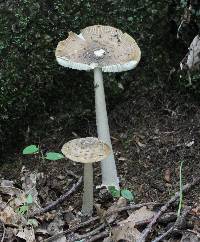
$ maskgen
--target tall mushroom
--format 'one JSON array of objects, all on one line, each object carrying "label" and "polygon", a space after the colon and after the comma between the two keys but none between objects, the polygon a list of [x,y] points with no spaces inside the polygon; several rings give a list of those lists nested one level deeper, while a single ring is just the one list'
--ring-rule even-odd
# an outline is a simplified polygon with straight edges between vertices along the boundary
[{"label": "tall mushroom", "polygon": [[[122,31],[110,26],[96,25],[84,28],[79,35],[69,31],[69,35],[67,39],[59,42],[56,51],[56,59],[60,65],[74,69],[81,70],[94,70],[95,105],[96,107],[96,118],[98,137],[112,148],[107,115],[105,98],[102,72],[120,72],[129,70],[135,68],[139,61],[140,61],[141,53],[140,49],[134,39],[126,33],[123,33]],[[112,151],[109,157],[105,160],[101,162],[102,170],[102,186],[114,186],[119,189],[119,183],[113,151]]]},{"label": "tall mushroom", "polygon": [[107,158],[111,151],[110,147],[109,146],[98,139],[93,137],[88,137],[84,138],[81,138],[72,140],[62,146],[62,153],[68,158],[73,161],[83,163],[84,165],[84,191],[83,195],[82,212],[83,215],[90,216],[92,215],[93,207],[93,170],[92,163],[103,160],[103,159]]}]

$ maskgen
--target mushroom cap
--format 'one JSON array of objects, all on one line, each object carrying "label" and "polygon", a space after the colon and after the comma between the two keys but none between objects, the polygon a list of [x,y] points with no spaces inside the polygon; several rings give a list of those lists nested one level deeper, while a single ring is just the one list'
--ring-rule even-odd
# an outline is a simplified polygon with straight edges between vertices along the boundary
[{"label": "mushroom cap", "polygon": [[131,36],[126,33],[124,33],[120,30],[113,27],[100,25],[96,25],[84,28],[79,35],[69,31],[69,35],[67,39],[59,42],[56,51],[55,55],[57,60],[60,65],[74,69],[83,70],[90,70],[96,67],[102,68],[102,72],[120,72],[128,70],[135,68],[139,61],[141,57],[141,53],[140,49],[135,41]]},{"label": "mushroom cap", "polygon": [[94,137],[88,137],[84,138],[74,139],[64,144],[61,151],[68,158],[73,161],[83,163],[91,163],[103,160],[108,157],[111,151],[111,148],[105,143]]}]

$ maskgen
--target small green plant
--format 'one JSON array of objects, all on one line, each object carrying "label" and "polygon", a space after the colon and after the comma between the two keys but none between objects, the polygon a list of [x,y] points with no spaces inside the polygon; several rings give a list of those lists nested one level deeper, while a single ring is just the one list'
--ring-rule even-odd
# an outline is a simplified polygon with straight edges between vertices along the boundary
[{"label": "small green plant", "polygon": [[26,199],[27,200],[23,203],[24,204],[19,207],[19,209],[18,207],[16,211],[18,214],[25,215],[28,213],[29,209],[29,208],[33,202],[33,199],[31,194],[29,194]]},{"label": "small green plant", "polygon": [[37,153],[41,154],[41,156],[43,160],[45,159],[53,161],[61,159],[65,158],[64,157],[62,154],[55,152],[47,152],[44,157],[42,150],[37,146],[35,145],[30,145],[24,148],[22,153],[25,155],[33,154],[37,154]]},{"label": "small green plant", "polygon": [[27,224],[28,225],[35,227],[38,227],[38,221],[35,219],[28,219]]},{"label": "small green plant", "polygon": [[33,203],[33,198],[31,194],[28,194],[27,198],[26,196],[26,201],[20,206],[16,209],[16,213],[20,214],[25,217],[27,221],[27,225],[35,227],[38,227],[38,223],[36,219],[29,219],[29,213],[28,215],[31,206]]},{"label": "small green plant", "polygon": [[182,175],[183,161],[180,162],[179,173],[179,190],[180,194],[179,201],[179,205],[177,213],[178,218],[180,215],[183,203],[183,182]]},{"label": "small green plant", "polygon": [[133,201],[134,199],[134,194],[130,191],[127,189],[121,189],[119,190],[114,187],[116,186],[108,186],[108,190],[111,194],[113,197],[119,198],[121,196],[130,201]]}]

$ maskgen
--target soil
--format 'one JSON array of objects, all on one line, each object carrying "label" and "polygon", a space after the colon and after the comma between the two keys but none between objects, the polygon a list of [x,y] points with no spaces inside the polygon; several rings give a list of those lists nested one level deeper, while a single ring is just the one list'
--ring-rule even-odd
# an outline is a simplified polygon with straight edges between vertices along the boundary
[{"label": "soil", "polygon": [[[200,108],[198,103],[177,91],[160,90],[148,90],[134,91],[134,96],[128,98],[109,111],[110,124],[113,147],[115,153],[121,188],[126,188],[134,192],[136,203],[149,202],[153,201],[160,202],[164,202],[179,190],[179,176],[180,162],[183,162],[182,178],[184,184],[192,180],[193,177],[199,176],[200,172]],[[19,175],[23,164],[28,169],[33,170],[37,170],[44,173],[43,179],[38,182],[38,189],[41,199],[43,205],[57,198],[68,188],[75,182],[74,177],[70,174],[70,170],[78,176],[82,176],[82,166],[67,160],[44,162],[36,156],[34,157],[25,157],[19,155],[15,157],[15,162],[2,163],[0,175],[4,178],[14,180],[20,185]],[[60,125],[59,117],[56,117],[45,124],[52,128],[45,138],[41,140],[40,144],[44,151],[49,150],[55,150],[59,151],[65,141],[69,140],[77,136],[92,136],[96,135],[95,126],[95,121],[88,122],[86,127],[83,130],[85,120],[80,121],[80,128],[75,127],[70,130],[64,132]],[[62,205],[66,210],[70,208],[78,212],[81,208],[81,188],[70,197],[71,198]],[[184,204],[200,204],[200,188],[196,187],[184,197]],[[99,165],[95,164],[94,169],[95,179],[95,185],[101,184],[101,177]],[[107,207],[110,200],[102,199],[97,189],[95,192],[95,201],[102,204],[103,207]]]}]

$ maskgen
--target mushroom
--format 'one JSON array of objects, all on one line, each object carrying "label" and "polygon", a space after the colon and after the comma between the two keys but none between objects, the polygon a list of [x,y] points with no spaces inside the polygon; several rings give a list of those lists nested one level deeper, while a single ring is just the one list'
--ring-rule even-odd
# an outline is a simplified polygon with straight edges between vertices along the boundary
[{"label": "mushroom", "polygon": [[106,144],[98,139],[99,138],[91,137],[88,137],[84,138],[74,139],[63,145],[62,150],[61,150],[64,155],[71,160],[77,162],[83,163],[84,165],[84,189],[82,207],[82,214],[85,216],[91,216],[93,211],[93,168],[92,163],[103,160],[104,159],[108,157],[111,151],[110,147]]},{"label": "mushroom", "polygon": [[79,35],[69,31],[69,35],[67,39],[59,42],[55,53],[58,63],[63,66],[79,70],[94,70],[94,82],[95,96],[96,118],[98,137],[100,139],[111,147],[111,154],[107,159],[101,162],[102,174],[102,186],[114,186],[119,189],[119,181],[117,174],[116,166],[112,149],[107,115],[105,98],[102,72],[120,72],[129,70],[135,68],[139,61],[140,61],[141,53],[140,49],[134,39],[126,33],[124,33],[120,30],[109,26],[96,25],[84,28]]}]

